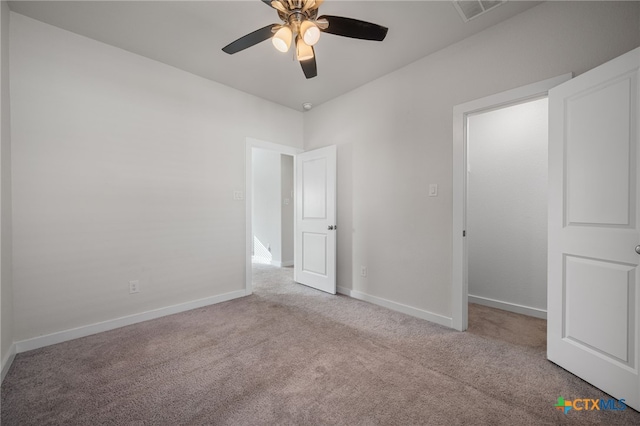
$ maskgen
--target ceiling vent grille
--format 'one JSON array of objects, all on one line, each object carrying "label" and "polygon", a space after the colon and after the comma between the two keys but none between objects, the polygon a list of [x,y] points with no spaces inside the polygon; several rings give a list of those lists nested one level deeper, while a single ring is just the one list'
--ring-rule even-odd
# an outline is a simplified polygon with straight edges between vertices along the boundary
[{"label": "ceiling vent grille", "polygon": [[497,7],[506,2],[506,0],[500,1],[485,1],[480,0],[476,1],[454,1],[453,3],[465,23]]}]

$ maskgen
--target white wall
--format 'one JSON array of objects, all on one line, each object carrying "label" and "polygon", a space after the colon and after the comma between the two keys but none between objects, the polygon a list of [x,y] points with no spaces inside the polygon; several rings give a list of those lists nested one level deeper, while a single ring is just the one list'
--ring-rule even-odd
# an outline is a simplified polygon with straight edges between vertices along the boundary
[{"label": "white wall", "polygon": [[[320,106],[304,114],[305,149],[311,149],[336,143],[338,148],[338,286],[374,297],[378,303],[388,301],[413,308],[413,312],[441,315],[450,323],[452,300],[451,270],[452,266],[452,108],[458,104],[569,72],[582,73],[640,45],[640,2],[546,2],[508,20]],[[427,197],[429,183],[439,184],[439,197]],[[360,265],[368,266],[368,277],[360,277]]]},{"label": "white wall", "polygon": [[[302,139],[302,114],[171,67],[13,13],[11,17],[11,90],[13,177],[13,263],[15,340],[21,340],[166,306],[245,290],[245,204],[233,199],[233,190],[244,190],[245,141],[247,136],[297,147]],[[129,295],[128,280],[140,279],[141,293]],[[291,123],[283,127],[273,123]]]},{"label": "white wall", "polygon": [[11,148],[9,78],[9,9],[6,1],[1,1],[0,6],[0,30],[1,34],[0,53],[1,60],[0,77],[0,113],[1,117],[0,132],[1,136],[0,145],[0,269],[1,286],[0,290],[1,328],[0,357],[3,369],[10,355],[13,339],[13,305],[12,282],[12,232],[11,221],[12,213],[11,190]]},{"label": "white wall", "polygon": [[252,225],[254,237],[254,259],[260,263],[281,263],[281,231],[282,227],[280,198],[281,186],[281,154],[275,151],[253,148],[252,155],[252,177],[253,181],[252,202]]},{"label": "white wall", "polygon": [[294,215],[295,217],[293,192],[294,188],[294,164],[292,156],[283,154],[281,157],[281,191],[280,195],[281,213],[281,234],[282,266],[292,266],[294,257]]},{"label": "white wall", "polygon": [[483,302],[471,296],[507,303],[506,308],[513,304],[546,311],[547,267],[548,114],[548,99],[544,98],[533,101],[470,116],[467,127],[467,155],[469,168],[468,179],[467,214],[468,276],[470,301]]}]

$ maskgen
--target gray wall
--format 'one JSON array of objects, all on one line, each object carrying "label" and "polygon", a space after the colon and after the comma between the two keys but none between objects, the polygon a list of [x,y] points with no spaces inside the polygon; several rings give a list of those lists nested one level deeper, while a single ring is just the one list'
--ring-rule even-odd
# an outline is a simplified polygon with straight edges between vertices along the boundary
[{"label": "gray wall", "polygon": [[[548,159],[548,99],[538,100],[470,116],[467,129],[468,187],[467,208],[468,277],[470,301],[482,303],[489,299],[501,302],[500,307],[510,309],[515,305],[542,310],[546,310],[547,288],[547,225]],[[478,300],[471,296],[483,298]]]},{"label": "gray wall", "polygon": [[11,189],[11,147],[9,77],[9,10],[6,2],[2,1],[0,5],[0,29],[1,33],[0,54],[1,59],[0,80],[0,111],[1,117],[0,132],[1,136],[0,147],[0,249],[1,313],[1,353],[0,358],[4,367],[10,352],[13,341],[13,305],[12,282],[12,231],[11,222],[12,212]]},{"label": "gray wall", "polygon": [[[416,309],[450,318],[452,310],[452,108],[458,104],[570,72],[580,74],[640,45],[640,2],[546,2],[508,20],[322,105],[304,114],[305,150],[337,143],[338,150],[338,286]],[[439,184],[439,197],[427,197],[429,183]],[[360,277],[360,265],[368,266],[368,277]]]},{"label": "gray wall", "polygon": [[[245,289],[245,202],[234,198],[234,190],[244,190],[245,137],[299,147],[303,137],[301,113],[108,45],[11,13],[11,86],[13,194],[14,338],[20,340],[172,305],[240,291]],[[140,294],[129,295],[128,280],[140,279]],[[291,123],[287,126],[273,125],[282,122]]]}]

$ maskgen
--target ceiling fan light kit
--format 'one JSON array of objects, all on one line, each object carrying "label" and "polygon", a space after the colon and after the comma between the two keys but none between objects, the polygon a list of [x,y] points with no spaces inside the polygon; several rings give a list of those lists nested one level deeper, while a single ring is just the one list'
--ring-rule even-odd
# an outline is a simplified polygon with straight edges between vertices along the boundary
[{"label": "ceiling fan light kit", "polygon": [[302,38],[298,37],[297,43],[297,47],[296,54],[298,61],[305,61],[314,58],[314,52],[311,46],[305,43]]},{"label": "ceiling fan light kit", "polygon": [[313,46],[319,41],[321,32],[347,37],[365,40],[382,41],[386,36],[388,29],[379,25],[350,18],[326,15],[318,17],[318,9],[324,0],[260,0],[264,3],[276,10],[282,23],[269,25],[257,30],[238,39],[221,49],[226,53],[231,54],[239,52],[270,38],[276,49],[283,53],[289,51],[292,41],[296,40],[296,56],[301,65],[307,79],[317,76],[317,67]]},{"label": "ceiling fan light kit", "polygon": [[272,42],[276,49],[283,53],[288,51],[290,47],[293,35],[291,29],[287,26],[283,26],[273,35]]},{"label": "ceiling fan light kit", "polygon": [[311,46],[315,45],[319,41],[320,35],[320,30],[317,25],[313,22],[309,20],[304,20],[300,26],[300,33],[305,44]]}]

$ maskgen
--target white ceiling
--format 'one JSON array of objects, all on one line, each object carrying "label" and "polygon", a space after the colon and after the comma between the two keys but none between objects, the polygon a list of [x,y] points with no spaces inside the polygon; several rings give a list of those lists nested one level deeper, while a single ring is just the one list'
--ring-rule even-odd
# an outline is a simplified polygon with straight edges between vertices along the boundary
[{"label": "white ceiling", "polygon": [[279,22],[276,11],[258,0],[237,0],[233,1],[13,1],[9,3],[12,11],[144,56],[297,110],[302,110],[302,103],[309,102],[316,106],[498,23],[540,3],[525,1],[510,1],[465,24],[450,1],[348,1],[326,0],[320,9],[320,14],[344,16],[376,23],[390,28],[387,37],[383,42],[364,41],[323,34],[315,48],[319,76],[308,81],[291,53],[285,54],[276,51],[270,42],[266,41],[234,55],[228,55],[220,49],[237,38],[271,23]]}]

